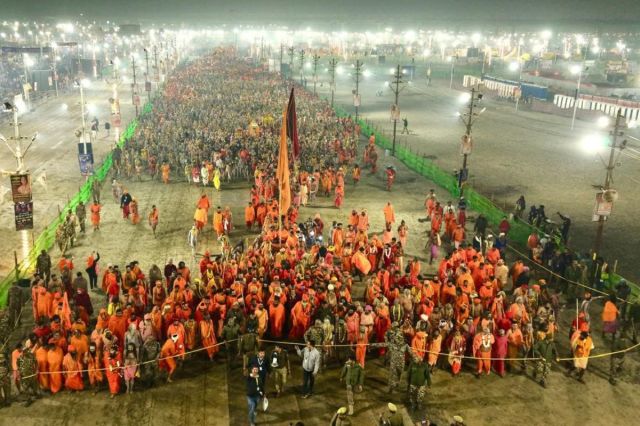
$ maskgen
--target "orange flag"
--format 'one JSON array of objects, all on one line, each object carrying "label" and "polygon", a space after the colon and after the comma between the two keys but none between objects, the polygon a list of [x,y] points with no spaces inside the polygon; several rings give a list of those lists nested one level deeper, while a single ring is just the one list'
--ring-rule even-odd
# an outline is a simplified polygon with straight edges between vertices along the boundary
[{"label": "orange flag", "polygon": [[286,214],[291,204],[291,196],[289,170],[288,160],[287,139],[287,120],[286,109],[283,113],[283,117],[281,131],[278,163],[276,173],[276,177],[278,181],[279,191],[279,214],[282,215]]}]

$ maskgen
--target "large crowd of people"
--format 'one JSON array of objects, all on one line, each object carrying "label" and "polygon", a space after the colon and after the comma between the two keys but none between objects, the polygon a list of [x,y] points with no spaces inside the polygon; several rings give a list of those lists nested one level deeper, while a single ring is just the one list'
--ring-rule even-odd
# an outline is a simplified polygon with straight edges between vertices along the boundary
[{"label": "large crowd of people", "polygon": [[[388,393],[397,391],[406,370],[407,406],[420,410],[435,369],[461,374],[465,365],[477,375],[532,373],[543,387],[549,384],[549,368],[565,347],[571,348],[569,373],[582,382],[594,344],[591,334],[595,320],[590,314],[591,293],[582,291],[566,294],[567,280],[548,283],[521,259],[508,261],[505,253],[509,229],[490,239],[487,221],[477,217],[473,231],[467,235],[466,203],[444,203],[431,190],[417,215],[425,215],[429,225],[427,253],[438,269],[432,276],[418,258],[405,255],[408,238],[417,238],[395,214],[392,202],[381,202],[379,212],[344,211],[344,221],[325,224],[320,214],[307,221],[299,219],[299,209],[321,196],[333,195],[335,206],[341,207],[347,182],[356,186],[360,178],[357,151],[360,130],[350,118],[337,118],[327,103],[302,90],[296,91],[301,155],[292,159],[292,203],[287,211],[281,211],[275,171],[282,109],[290,95],[281,78],[232,58],[221,49],[177,70],[168,80],[162,97],[154,102],[153,113],[144,117],[133,140],[116,156],[115,177],[155,176],[164,182],[180,178],[191,184],[220,188],[225,180],[237,179],[250,181],[244,219],[235,221],[228,209],[212,205],[205,193],[197,201],[190,238],[195,249],[198,233],[213,232],[224,244],[220,254],[203,253],[193,271],[183,262],[144,266],[133,260],[122,268],[108,263],[99,280],[94,271],[100,255],[93,252],[80,267],[65,257],[55,266],[46,252],[39,257],[30,292],[35,328],[0,365],[10,374],[16,388],[29,395],[108,388],[111,398],[123,391],[133,392],[138,381],[150,384],[160,377],[170,383],[183,363],[225,358],[230,369],[239,358],[246,381],[250,424],[255,424],[257,405],[272,386],[277,395],[288,390],[289,357],[297,352],[301,360],[304,398],[313,397],[315,376],[334,361],[344,366],[341,375],[347,390],[347,404],[333,420],[355,413],[353,393],[361,389],[370,358],[388,358]],[[602,316],[603,331],[625,347],[617,326],[625,289],[620,287],[617,295],[607,297]],[[579,313],[570,330],[559,330],[558,320],[561,304],[581,298]],[[247,227],[257,238],[248,244],[231,245],[234,227]],[[375,171],[374,138],[368,142],[364,164]],[[380,232],[370,227],[369,215],[383,216],[385,227]],[[397,424],[397,407],[390,403],[388,416],[380,421]],[[612,364],[612,382],[620,371]],[[83,278],[85,268],[92,282]]]}]

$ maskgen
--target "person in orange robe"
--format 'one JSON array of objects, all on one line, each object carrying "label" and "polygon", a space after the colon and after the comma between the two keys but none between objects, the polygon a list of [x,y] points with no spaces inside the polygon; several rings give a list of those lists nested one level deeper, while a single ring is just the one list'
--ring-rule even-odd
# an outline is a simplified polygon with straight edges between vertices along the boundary
[{"label": "person in orange robe", "polygon": [[95,231],[99,229],[100,221],[100,215],[101,207],[98,203],[94,201],[94,202],[90,207],[91,217],[91,221],[93,226],[93,230]]},{"label": "person in orange robe", "polygon": [[105,366],[105,374],[109,385],[110,397],[113,398],[120,392],[120,384],[122,376],[122,357],[115,347],[112,346],[109,352],[105,356],[104,362]]},{"label": "person in orange robe", "polygon": [[384,216],[385,220],[385,227],[389,227],[392,225],[391,224],[395,223],[395,216],[394,209],[390,202],[388,202],[383,209]]},{"label": "person in orange robe", "polygon": [[308,327],[310,322],[310,314],[311,308],[309,302],[304,299],[302,301],[298,301],[294,306],[291,311],[292,327],[290,333],[289,338],[293,340],[301,339]]},{"label": "person in orange robe", "polygon": [[78,391],[83,390],[84,386],[82,376],[82,372],[83,367],[81,362],[78,362],[76,348],[72,345],[68,345],[68,353],[64,357],[63,362],[63,366],[65,377],[65,388],[72,391]]},{"label": "person in orange robe", "polygon": [[198,201],[197,205],[197,209],[198,208],[202,209],[207,213],[211,206],[210,202],[207,195],[203,193]]},{"label": "person in orange robe", "polygon": [[69,344],[74,347],[77,355],[76,358],[77,361],[82,362],[84,359],[85,355],[89,349],[89,339],[87,335],[82,333],[80,329],[75,329],[73,334],[69,340]]},{"label": "person in orange robe", "polygon": [[152,205],[152,209],[148,216],[148,222],[153,232],[154,238],[156,234],[156,229],[159,222],[159,212],[156,206],[157,205]]},{"label": "person in orange robe", "polygon": [[63,352],[61,348],[51,342],[49,344],[49,349],[47,355],[47,361],[49,376],[49,389],[53,395],[54,394],[60,391],[62,387],[62,376]]},{"label": "person in orange robe", "polygon": [[122,309],[118,307],[116,310],[116,314],[111,316],[108,323],[108,328],[114,336],[116,336],[120,345],[122,345],[124,341],[124,337],[126,332],[127,326],[127,319],[124,315]]},{"label": "person in orange robe", "polygon": [[159,365],[160,369],[166,370],[168,373],[167,382],[170,383],[172,382],[172,376],[176,369],[176,357],[178,354],[176,343],[178,340],[178,336],[179,335],[175,334],[170,336],[165,342],[162,347],[160,355]]},{"label": "person in orange robe", "polygon": [[213,228],[217,235],[219,237],[224,234],[223,215],[220,207],[219,206],[213,216]]},{"label": "person in orange robe", "polygon": [[354,185],[357,185],[359,182],[361,178],[361,170],[358,164],[355,164],[352,172],[352,176],[354,183]]},{"label": "person in orange robe", "polygon": [[481,332],[477,332],[473,340],[473,356],[477,358],[477,369],[476,376],[480,376],[483,371],[489,376],[491,369],[491,357],[492,347],[495,342],[495,338],[488,328],[486,328]]},{"label": "person in orange robe", "polygon": [[49,389],[49,375],[45,373],[48,371],[48,363],[47,359],[48,355],[48,351],[45,345],[38,345],[38,346],[35,352],[35,356],[37,364],[37,370],[38,372],[37,379],[41,390]]},{"label": "person in orange robe", "polygon": [[412,340],[411,345],[411,349],[413,354],[423,360],[425,357],[427,349],[427,333],[423,329],[419,329],[415,334]]},{"label": "person in orange robe", "polygon": [[432,371],[433,371],[436,365],[439,355],[441,351],[442,341],[442,336],[437,328],[433,333],[429,342],[428,348],[429,352],[427,357],[428,359],[428,363]]},{"label": "person in orange robe", "polygon": [[104,378],[102,370],[102,361],[96,344],[92,342],[89,346],[89,351],[85,355],[84,362],[87,367],[89,382],[94,391],[94,395],[97,392]]},{"label": "person in orange robe", "polygon": [[355,353],[355,357],[356,361],[364,368],[365,364],[366,351],[369,341],[368,334],[364,326],[360,326],[359,335],[356,342]]},{"label": "person in orange robe", "polygon": [[615,336],[618,327],[618,323],[617,319],[619,314],[619,310],[616,306],[616,295],[610,295],[608,300],[605,303],[604,308],[602,312],[603,330],[602,332],[604,337],[605,333]]},{"label": "person in orange robe", "polygon": [[245,222],[247,229],[251,229],[256,218],[255,212],[255,208],[251,202],[249,202],[247,206],[246,205],[244,214],[245,220]]},{"label": "person in orange robe", "polygon": [[269,305],[270,329],[270,336],[275,339],[278,339],[282,338],[285,318],[285,307],[280,301],[281,298],[279,296],[275,296],[272,303]]},{"label": "person in orange robe", "polygon": [[169,164],[165,163],[161,166],[162,180],[164,184],[168,184],[169,180],[170,168]]},{"label": "person in orange robe", "polygon": [[334,204],[336,208],[341,209],[344,199],[345,192],[344,187],[343,185],[336,185],[335,190],[335,195]]},{"label": "person in orange robe", "polygon": [[206,350],[209,360],[212,360],[219,350],[219,346],[216,346],[217,342],[214,329],[214,326],[210,316],[207,312],[201,322],[200,320],[199,328],[201,339],[202,345]]},{"label": "person in orange robe", "polygon": [[49,318],[51,311],[51,299],[52,295],[44,287],[38,286],[37,294],[36,307],[36,321],[37,321],[43,318]]},{"label": "person in orange robe", "polygon": [[129,212],[130,210],[132,224],[136,225],[140,222],[139,205],[136,198],[132,198],[132,200],[129,206]]}]

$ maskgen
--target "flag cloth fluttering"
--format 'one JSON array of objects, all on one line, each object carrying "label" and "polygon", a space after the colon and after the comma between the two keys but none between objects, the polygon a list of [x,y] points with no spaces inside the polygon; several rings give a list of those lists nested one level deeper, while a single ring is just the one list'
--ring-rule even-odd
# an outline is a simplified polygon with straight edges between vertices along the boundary
[{"label": "flag cloth fluttering", "polygon": [[277,163],[276,177],[278,182],[279,194],[279,214],[282,215],[287,213],[291,203],[291,194],[290,185],[287,140],[287,111],[285,110],[283,114],[279,148],[278,165]]},{"label": "flag cloth fluttering", "polygon": [[288,136],[292,143],[292,149],[293,157],[294,161],[299,158],[300,154],[300,147],[297,128],[297,119],[295,101],[294,93],[294,89],[292,87],[289,99],[287,109],[287,117],[286,136]]}]

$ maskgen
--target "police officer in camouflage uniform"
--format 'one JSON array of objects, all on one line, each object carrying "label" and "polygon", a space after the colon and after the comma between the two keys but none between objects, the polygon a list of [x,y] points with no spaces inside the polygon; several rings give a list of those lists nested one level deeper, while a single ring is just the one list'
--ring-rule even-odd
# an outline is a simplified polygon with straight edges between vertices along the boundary
[{"label": "police officer in camouflage uniform", "polygon": [[6,406],[10,405],[11,389],[11,375],[6,358],[5,354],[0,352],[0,403],[2,406]]},{"label": "police officer in camouflage uniform", "polygon": [[547,378],[550,371],[551,362],[554,360],[558,360],[559,356],[551,334],[547,334],[541,337],[534,345],[533,350],[534,357],[538,357],[534,373],[534,379],[539,378],[539,382],[541,386],[546,388]]},{"label": "police officer in camouflage uniform", "polygon": [[160,344],[152,333],[148,338],[146,338],[142,346],[142,364],[140,367],[141,373],[141,377],[145,383],[147,383],[150,387],[154,385],[155,381],[159,374],[159,366],[157,362],[150,362],[148,361],[158,360],[160,355],[161,349]]},{"label": "police officer in camouflage uniform", "polygon": [[389,358],[389,362],[388,393],[390,393],[398,386],[405,364],[405,355],[407,348],[404,336],[397,322],[394,322],[391,329],[386,333],[385,337]]},{"label": "police officer in camouflage uniform", "polygon": [[231,344],[231,342],[237,340],[239,335],[240,328],[236,321],[234,316],[228,318],[227,324],[223,328],[221,335],[222,340],[224,340],[225,344],[227,359],[227,368],[232,368],[233,361],[236,357],[237,351],[238,346],[235,344]]},{"label": "police officer in camouflage uniform", "polygon": [[32,402],[32,398],[39,396],[39,388],[36,375],[37,373],[37,361],[28,344],[27,346],[18,359],[18,369],[21,380],[21,392],[29,397],[29,403]]},{"label": "police officer in camouflage uniform", "polygon": [[44,278],[46,285],[50,281],[51,275],[51,258],[45,250],[42,250],[40,255],[38,255],[36,262],[36,267],[37,273],[40,277]]},{"label": "police officer in camouflage uniform", "polygon": [[85,234],[86,212],[86,208],[83,202],[81,200],[76,207],[75,212],[76,217],[78,221],[80,227],[80,231]]},{"label": "police officer in camouflage uniform", "polygon": [[615,339],[615,341],[613,344],[613,353],[610,359],[610,364],[609,383],[614,386],[617,385],[617,380],[621,374],[624,363],[626,353],[625,350],[630,346],[630,342],[626,338],[621,336],[621,337]]},{"label": "police officer in camouflage uniform", "polygon": [[243,375],[248,376],[248,371],[247,367],[249,358],[253,355],[258,352],[259,347],[258,340],[258,336],[253,328],[249,328],[246,333],[240,336],[238,342],[238,356],[242,356],[243,362]]},{"label": "police officer in camouflage uniform", "polygon": [[[312,341],[317,342],[321,345],[324,340],[324,330],[322,326],[322,320],[317,319],[313,325],[305,332],[304,337],[305,343]],[[321,351],[321,355],[320,370],[324,367],[325,361],[323,358],[324,351]]]},{"label": "police officer in camouflage uniform", "polygon": [[16,322],[19,324],[20,318],[20,314],[22,307],[24,303],[23,296],[23,290],[19,287],[18,282],[14,282],[8,293],[8,300],[9,322],[10,326],[13,327],[17,325]]},{"label": "police officer in camouflage uniform", "polygon": [[9,315],[8,310],[0,310],[0,342],[3,342],[7,340],[12,330],[9,319]]},{"label": "police officer in camouflage uniform", "polygon": [[418,409],[422,409],[422,403],[427,390],[427,386],[431,386],[430,369],[429,365],[421,358],[414,355],[414,356],[409,366],[407,379],[408,383],[409,396],[409,400],[412,410]]},{"label": "police officer in camouflage uniform", "polygon": [[75,242],[76,234],[76,218],[70,211],[66,217],[64,225],[64,232],[70,246],[73,247]]}]

